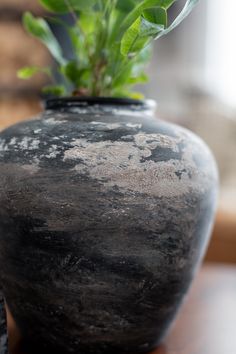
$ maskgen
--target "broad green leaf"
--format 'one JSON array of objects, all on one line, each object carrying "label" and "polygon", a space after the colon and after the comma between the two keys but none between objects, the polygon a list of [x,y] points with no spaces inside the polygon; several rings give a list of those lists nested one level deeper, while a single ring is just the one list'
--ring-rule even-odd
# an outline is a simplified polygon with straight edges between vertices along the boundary
[{"label": "broad green leaf", "polygon": [[52,32],[48,24],[44,19],[40,18],[35,18],[30,12],[26,12],[23,17],[23,23],[25,28],[30,34],[38,39],[43,43],[44,43],[53,56],[57,61],[59,63],[63,65],[67,62],[66,61],[63,57],[62,51],[60,46],[56,38]]},{"label": "broad green leaf", "polygon": [[144,99],[144,95],[142,93],[138,92],[133,92],[127,89],[117,89],[112,92],[112,96],[121,98],[119,97],[129,98],[137,100],[142,100]]},{"label": "broad green leaf", "polygon": [[73,83],[77,84],[78,76],[80,75],[80,71],[76,62],[72,61],[74,62],[70,62],[66,65],[62,67],[61,68],[61,73],[68,79]]},{"label": "broad green leaf", "polygon": [[127,13],[129,13],[136,5],[134,0],[118,0],[116,6],[116,8],[120,11]]},{"label": "broad green leaf", "polygon": [[87,61],[88,54],[87,52],[84,43],[84,39],[81,35],[80,31],[78,27],[72,27],[67,31],[71,41],[72,47],[74,52],[74,56],[75,58],[79,58],[80,62],[82,62],[84,65]]},{"label": "broad green leaf", "polygon": [[26,67],[19,69],[17,72],[17,77],[20,79],[24,79],[26,80],[32,78],[35,74],[39,72],[38,68],[36,67]]},{"label": "broad green leaf", "polygon": [[128,97],[130,97],[132,99],[138,100],[142,100],[144,99],[144,95],[142,93],[138,92],[130,92]]},{"label": "broad green leaf", "polygon": [[91,73],[91,72],[90,68],[79,68],[78,64],[74,61],[71,61],[65,66],[61,68],[61,71],[64,76],[74,84],[76,88],[79,86],[84,84],[83,79],[84,81],[84,77]]},{"label": "broad green leaf", "polygon": [[156,8],[151,8],[144,10],[142,14],[146,20],[147,20],[150,22],[161,25],[163,25],[166,29],[167,25],[167,13],[166,9],[159,7],[154,7]]},{"label": "broad green leaf", "polygon": [[113,13],[113,18],[111,18],[112,22],[112,26],[108,40],[108,44],[109,46],[114,48],[115,43],[116,43],[118,38],[120,38],[120,32],[121,34],[120,28],[121,22],[122,24],[127,15],[127,12],[119,11],[117,11]]},{"label": "broad green leaf", "polygon": [[73,11],[80,11],[78,10],[85,11],[92,10],[93,5],[96,3],[96,0],[40,0],[40,2],[47,10],[58,13],[67,13]]},{"label": "broad green leaf", "polygon": [[66,90],[64,86],[62,85],[48,85],[43,88],[43,93],[48,95],[57,96],[62,96],[66,94]]},{"label": "broad green leaf", "polygon": [[116,73],[115,77],[112,78],[112,84],[115,85],[113,86],[118,88],[125,86],[127,83],[129,79],[132,75],[132,73],[134,62],[133,64],[130,60],[128,63],[124,63],[123,67],[122,65],[118,74]]},{"label": "broad green leaf", "polygon": [[95,30],[97,18],[97,14],[96,13],[92,13],[88,15],[89,14],[84,13],[81,13],[81,14],[78,21],[79,23],[78,25],[83,31],[87,35],[89,34]]},{"label": "broad green leaf", "polygon": [[17,76],[18,78],[26,80],[32,78],[35,74],[40,73],[44,73],[51,77],[51,72],[50,68],[45,68],[34,66],[23,67],[17,71]]},{"label": "broad green leaf", "polygon": [[123,37],[121,41],[121,51],[122,55],[126,56],[130,54],[134,54],[140,51],[147,45],[150,40],[150,38],[152,38],[156,37],[159,32],[164,30],[164,26],[162,25],[158,25],[150,22],[141,16],[140,16],[126,32]]},{"label": "broad green leaf", "polygon": [[[143,71],[146,64],[150,59],[151,45],[152,40],[166,34],[176,27],[190,12],[199,0],[185,0],[185,7],[169,27],[168,22],[167,10],[178,0],[39,0],[43,7],[55,14],[73,13],[74,22],[70,24],[61,16],[49,21],[57,21],[70,39],[74,55],[74,59],[70,61],[64,58],[62,48],[50,28],[48,17],[46,21],[42,18],[36,18],[28,12],[24,17],[24,24],[27,31],[46,45],[58,64],[55,68],[58,80],[64,84],[48,86],[43,91],[50,95],[62,96],[69,93],[68,91],[83,95],[101,95],[141,98],[139,94],[131,93],[129,87],[138,83],[146,82],[147,78]],[[39,71],[49,75],[52,74],[48,68],[27,67],[19,70],[18,77],[26,79],[31,77]]]},{"label": "broad green leaf", "polygon": [[129,28],[143,12],[144,11],[151,8],[160,7],[165,9],[166,11],[176,0],[144,0],[130,12],[128,16],[126,17],[121,26],[121,33]]},{"label": "broad green leaf", "polygon": [[141,19],[140,32],[140,37],[156,37],[158,33],[159,33],[164,30],[164,25],[160,24],[157,24],[150,22],[147,20],[142,16],[141,15]]},{"label": "broad green leaf", "polygon": [[162,36],[167,34],[173,30],[188,16],[199,1],[200,0],[187,0],[185,5],[182,11],[181,12],[174,21],[168,28],[161,32],[157,35],[156,39],[160,38]]},{"label": "broad green leaf", "polygon": [[140,16],[125,33],[121,41],[121,54],[124,56],[128,56],[129,54],[133,54],[139,51],[144,47],[147,42],[147,37],[142,37],[140,40],[140,31],[142,18]]},{"label": "broad green leaf", "polygon": [[128,84],[133,85],[139,84],[143,84],[148,82],[148,77],[143,71],[139,76],[131,77],[128,79]]}]

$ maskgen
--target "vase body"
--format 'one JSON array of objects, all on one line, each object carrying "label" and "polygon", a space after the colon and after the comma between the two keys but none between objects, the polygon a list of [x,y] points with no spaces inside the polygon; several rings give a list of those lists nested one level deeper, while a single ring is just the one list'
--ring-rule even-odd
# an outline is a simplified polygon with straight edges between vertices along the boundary
[{"label": "vase body", "polygon": [[159,344],[174,319],[205,252],[212,226],[216,204],[217,188],[217,170],[211,154],[203,142],[187,130],[153,118],[145,103],[113,100],[71,100],[48,101],[48,106],[42,117],[15,125],[0,134],[0,279],[7,304],[25,340],[27,350],[34,348],[34,353],[79,354],[106,354],[143,353],[149,351]]}]

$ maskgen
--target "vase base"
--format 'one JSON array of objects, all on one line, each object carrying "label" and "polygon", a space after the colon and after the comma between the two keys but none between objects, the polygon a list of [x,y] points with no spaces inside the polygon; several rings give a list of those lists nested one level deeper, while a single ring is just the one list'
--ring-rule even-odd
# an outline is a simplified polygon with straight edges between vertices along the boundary
[{"label": "vase base", "polygon": [[66,351],[64,347],[63,349],[48,345],[37,345],[39,344],[27,341],[22,341],[19,352],[26,354],[69,354],[73,353],[80,354],[134,354],[146,354],[151,353],[154,349],[158,347],[158,344],[139,346],[131,348],[123,348],[110,345],[111,346],[96,346],[92,347],[92,346],[87,347],[83,346],[80,346],[76,348],[70,348]]}]

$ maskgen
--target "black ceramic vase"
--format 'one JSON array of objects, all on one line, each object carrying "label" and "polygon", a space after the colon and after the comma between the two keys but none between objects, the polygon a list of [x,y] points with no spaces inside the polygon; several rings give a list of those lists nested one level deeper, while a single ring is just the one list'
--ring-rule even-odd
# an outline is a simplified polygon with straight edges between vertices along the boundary
[{"label": "black ceramic vase", "polygon": [[112,99],[74,99],[58,99],[48,101],[45,113],[41,117],[15,125],[0,134],[0,263],[1,283],[5,299],[26,344],[25,350],[32,353],[83,354],[103,354],[146,353],[158,345],[167,331],[179,308],[203,257],[210,236],[216,204],[217,186],[217,170],[211,154],[203,142],[187,130],[154,118],[152,105],[148,102]]}]

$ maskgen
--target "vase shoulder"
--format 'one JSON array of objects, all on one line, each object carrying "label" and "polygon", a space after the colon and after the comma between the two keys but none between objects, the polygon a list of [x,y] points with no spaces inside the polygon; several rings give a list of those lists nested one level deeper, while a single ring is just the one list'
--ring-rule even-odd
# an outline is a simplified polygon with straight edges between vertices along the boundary
[{"label": "vase shoulder", "polygon": [[[162,196],[160,183],[157,188],[156,181],[165,181],[163,188],[171,193],[185,193],[187,188],[197,187],[197,180],[201,181],[205,180],[205,188],[213,179],[217,180],[217,169],[211,153],[202,140],[187,130],[178,126],[155,118],[143,112],[124,111],[116,108],[106,111],[88,112],[80,107],[68,112],[46,111],[42,116],[36,119],[21,123],[9,128],[0,134],[0,164],[9,163],[20,165],[30,173],[37,172],[45,168],[67,169],[76,171],[82,174],[89,174],[96,179],[109,179],[109,174],[116,175],[114,185],[124,187],[125,183],[131,184],[130,175],[135,175],[136,189],[145,193]],[[145,179],[146,183],[141,182]]]}]

